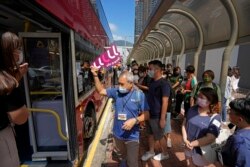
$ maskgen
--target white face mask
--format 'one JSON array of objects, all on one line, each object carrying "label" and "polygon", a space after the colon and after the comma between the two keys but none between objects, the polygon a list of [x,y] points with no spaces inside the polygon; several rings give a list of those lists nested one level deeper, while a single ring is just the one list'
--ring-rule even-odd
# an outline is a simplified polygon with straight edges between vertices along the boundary
[{"label": "white face mask", "polygon": [[24,59],[23,52],[20,52],[19,56],[19,60],[16,62],[18,65],[22,64]]},{"label": "white face mask", "polygon": [[130,92],[129,91],[129,90],[120,86],[119,87],[119,92],[123,94]]},{"label": "white face mask", "polygon": [[148,76],[151,78],[154,78],[155,71],[153,70],[149,70],[148,72]]},{"label": "white face mask", "polygon": [[144,73],[141,73],[140,71],[139,76],[140,77],[144,77]]},{"label": "white face mask", "polygon": [[134,83],[138,83],[139,77],[138,75],[134,75]]},{"label": "white face mask", "polygon": [[209,105],[207,100],[205,99],[199,98],[198,96],[197,101],[197,105],[201,107],[202,108],[204,108],[208,106]]}]

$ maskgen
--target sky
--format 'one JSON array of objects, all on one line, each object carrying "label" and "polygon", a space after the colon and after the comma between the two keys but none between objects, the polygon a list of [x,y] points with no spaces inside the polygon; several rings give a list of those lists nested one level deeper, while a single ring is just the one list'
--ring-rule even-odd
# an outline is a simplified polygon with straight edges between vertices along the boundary
[{"label": "sky", "polygon": [[101,0],[110,28],[113,35],[114,40],[125,40],[129,41],[133,43],[134,39],[134,32],[135,12],[135,0]]}]

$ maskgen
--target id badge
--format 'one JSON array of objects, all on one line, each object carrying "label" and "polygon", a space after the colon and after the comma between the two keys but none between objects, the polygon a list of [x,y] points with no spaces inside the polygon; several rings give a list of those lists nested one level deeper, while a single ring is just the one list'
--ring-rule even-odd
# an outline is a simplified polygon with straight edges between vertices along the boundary
[{"label": "id badge", "polygon": [[121,120],[126,121],[127,119],[127,114],[118,114],[118,120]]}]

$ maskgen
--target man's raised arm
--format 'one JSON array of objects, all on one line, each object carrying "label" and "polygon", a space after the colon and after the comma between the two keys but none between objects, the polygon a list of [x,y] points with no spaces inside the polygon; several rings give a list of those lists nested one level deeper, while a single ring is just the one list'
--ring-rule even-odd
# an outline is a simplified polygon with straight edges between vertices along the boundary
[{"label": "man's raised arm", "polygon": [[98,77],[97,70],[98,72],[98,69],[94,67],[91,67],[91,71],[93,75],[94,81],[95,86],[98,93],[102,95],[107,95],[107,91],[106,90],[103,86]]}]

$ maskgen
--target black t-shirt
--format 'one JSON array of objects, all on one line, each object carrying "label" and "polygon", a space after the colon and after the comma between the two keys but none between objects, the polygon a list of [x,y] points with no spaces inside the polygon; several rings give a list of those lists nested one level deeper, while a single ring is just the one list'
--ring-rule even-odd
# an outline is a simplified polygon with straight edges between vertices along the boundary
[{"label": "black t-shirt", "polygon": [[[150,84],[153,80],[154,79],[150,78],[147,74],[143,79],[142,83],[141,84],[141,85],[146,86],[149,88]],[[147,96],[146,94],[148,93],[148,90],[143,90],[143,93]]]},{"label": "black t-shirt", "polygon": [[150,118],[155,118],[159,119],[161,115],[162,101],[162,97],[170,97],[170,91],[171,87],[167,81],[165,79],[161,78],[161,79],[155,81],[155,80],[152,81],[149,87],[148,96],[148,102],[150,109]]},{"label": "black t-shirt", "polygon": [[25,99],[22,93],[22,90],[18,87],[19,88],[15,88],[11,93],[12,94],[0,96],[0,130],[1,130],[7,127],[10,122],[8,117],[7,112],[11,112],[25,105]]},{"label": "black t-shirt", "polygon": [[151,78],[147,75],[146,75],[143,80],[142,83],[143,87],[144,86],[150,87],[149,86],[152,81],[152,78]]}]

